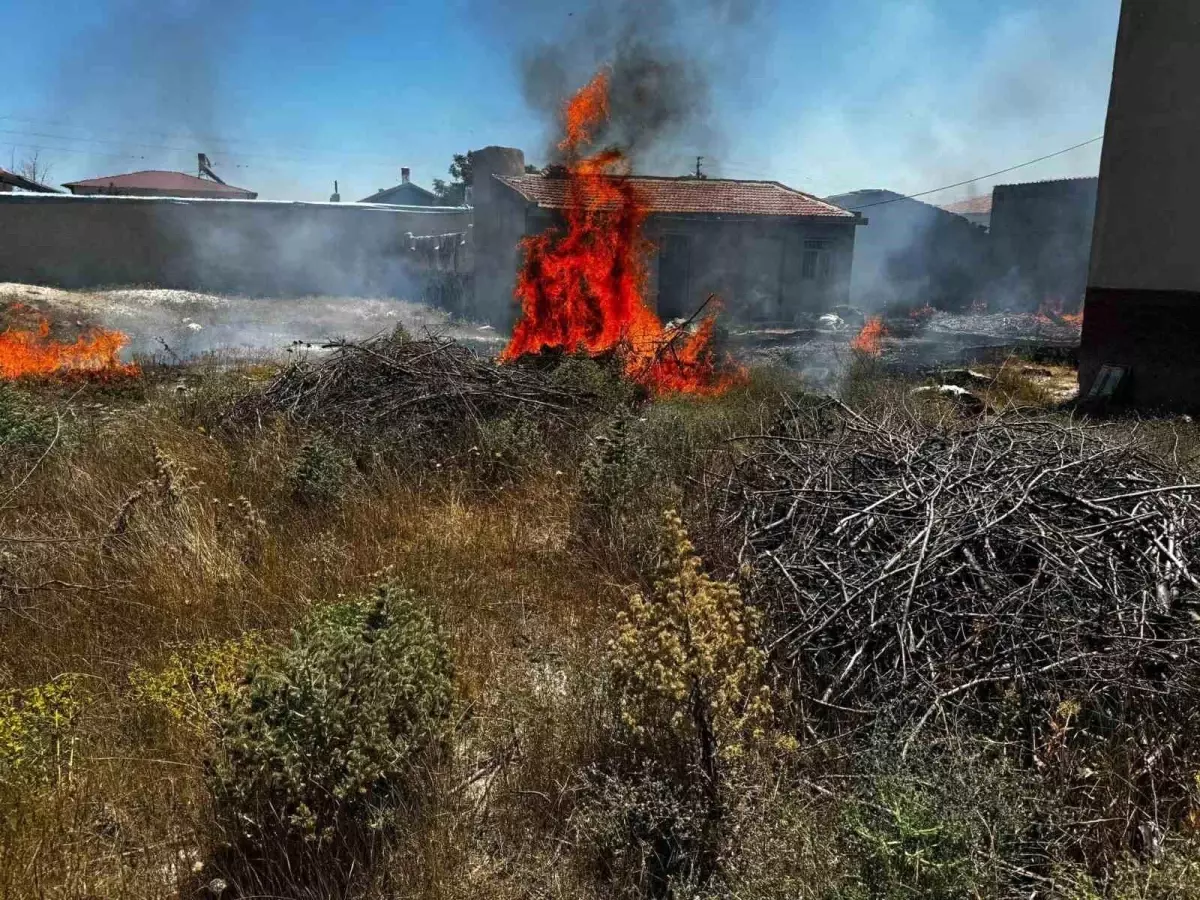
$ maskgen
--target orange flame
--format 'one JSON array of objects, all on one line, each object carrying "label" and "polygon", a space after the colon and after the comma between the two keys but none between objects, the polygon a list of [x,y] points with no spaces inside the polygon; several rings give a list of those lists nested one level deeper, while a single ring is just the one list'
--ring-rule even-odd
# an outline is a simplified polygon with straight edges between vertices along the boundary
[{"label": "orange flame", "polygon": [[566,156],[567,199],[564,229],[555,228],[522,239],[523,260],[515,291],[522,310],[511,340],[500,357],[503,362],[549,350],[619,355],[627,375],[657,394],[677,392],[714,395],[745,379],[744,371],[733,365],[719,370],[713,347],[714,318],[710,314],[692,333],[681,328],[667,329],[646,303],[647,259],[653,248],[642,232],[648,209],[631,179],[622,151],[611,147],[586,156],[583,152],[598,126],[608,118],[608,74],[602,70],[563,106],[565,135],[559,146]]},{"label": "orange flame", "polygon": [[1061,297],[1052,297],[1042,301],[1034,317],[1037,322],[1042,325],[1049,325],[1059,323],[1075,326],[1081,326],[1083,317],[1082,312],[1069,313],[1063,312],[1065,305]]},{"label": "orange flame", "polygon": [[889,334],[881,318],[877,317],[869,317],[859,332],[850,342],[851,350],[871,356],[879,356],[882,352],[882,340]]},{"label": "orange flame", "polygon": [[35,330],[9,329],[0,333],[0,378],[10,380],[25,377],[41,377],[66,374],[80,374],[103,378],[140,375],[140,369],[136,364],[120,362],[119,355],[130,339],[121,332],[102,329],[95,329],[69,343],[49,338],[50,324],[43,318]]}]

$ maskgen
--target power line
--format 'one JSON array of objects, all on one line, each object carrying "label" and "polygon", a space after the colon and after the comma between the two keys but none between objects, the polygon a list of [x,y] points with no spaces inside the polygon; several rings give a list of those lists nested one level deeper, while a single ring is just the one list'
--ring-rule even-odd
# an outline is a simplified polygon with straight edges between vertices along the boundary
[{"label": "power line", "polygon": [[41,144],[32,144],[4,139],[0,139],[0,146],[40,151],[51,151],[58,154],[70,156],[81,156],[101,158],[147,160],[147,156],[132,154],[109,153],[73,148],[60,147]]},{"label": "power line", "polygon": [[[167,139],[225,145],[241,145],[253,147],[275,147],[277,142],[205,135],[157,131],[151,129],[131,128],[122,130],[107,129],[108,134],[150,135]],[[316,154],[327,154],[341,158],[345,156],[356,156],[382,160],[378,154],[367,151],[299,145],[292,145],[289,141],[289,146],[298,151],[309,156]],[[95,134],[97,130],[89,126],[73,124],[63,120],[23,116],[12,114],[0,114],[0,120],[5,120],[55,126]],[[88,138],[73,136],[63,136],[68,139],[77,140],[88,140]]]},{"label": "power line", "polygon": [[963,186],[1000,175],[1035,164],[1097,142],[1103,139],[1103,134],[1071,146],[1022,163],[1005,168],[994,172],[951,184],[921,192],[880,201],[850,208],[854,211],[925,196],[954,188]]},{"label": "power line", "polygon": [[[183,147],[144,143],[122,139],[91,138],[66,134],[56,134],[14,129],[0,129],[1,134],[92,144],[105,144],[171,152],[190,153],[192,149]],[[253,158],[284,162],[332,162],[336,159],[332,154],[327,157],[301,156],[286,156],[248,152],[236,150],[221,150],[222,155],[249,159]],[[365,154],[350,152],[345,155],[362,157],[357,164],[390,167],[394,165],[394,161],[378,156],[367,158]],[[214,138],[211,143],[232,143]],[[16,119],[11,116],[0,116],[0,119]]]}]

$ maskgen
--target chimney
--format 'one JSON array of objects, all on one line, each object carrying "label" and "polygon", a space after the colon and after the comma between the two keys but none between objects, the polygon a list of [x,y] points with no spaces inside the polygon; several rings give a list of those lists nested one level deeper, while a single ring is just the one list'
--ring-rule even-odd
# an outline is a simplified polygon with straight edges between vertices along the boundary
[{"label": "chimney", "polygon": [[402,183],[407,185],[410,181],[410,167],[401,167],[401,173]]},{"label": "chimney", "polygon": [[340,202],[340,194],[338,188],[338,183],[335,179],[334,184],[334,189],[333,193],[330,197],[329,202],[334,203]]}]

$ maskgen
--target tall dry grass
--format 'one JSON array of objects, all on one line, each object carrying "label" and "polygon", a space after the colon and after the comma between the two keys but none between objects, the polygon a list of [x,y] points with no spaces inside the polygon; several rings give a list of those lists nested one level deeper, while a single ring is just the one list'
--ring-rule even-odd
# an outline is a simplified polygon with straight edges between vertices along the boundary
[{"label": "tall dry grass", "polygon": [[[593,769],[613,748],[606,651],[628,588],[647,584],[648,540],[664,505],[680,507],[714,577],[734,575],[736,547],[725,547],[713,499],[743,445],[768,428],[784,402],[803,402],[790,378],[764,373],[720,401],[667,400],[623,413],[631,453],[601,454],[614,419],[594,422],[578,454],[550,452],[518,467],[392,465],[384,448],[349,448],[348,465],[321,492],[297,492],[298,461],[318,437],[274,424],[235,434],[218,428],[220,409],[270,374],[250,366],[151,372],[142,383],[120,387],[43,386],[22,390],[48,427],[20,446],[0,441],[0,767],[37,743],[37,763],[0,781],[0,898],[215,896],[215,829],[206,776],[216,734],[204,725],[212,690],[199,657],[232,653],[239,641],[278,643],[314,608],[360,593],[386,574],[427,599],[453,643],[458,701],[446,754],[422,773],[426,794],[404,827],[386,837],[374,867],[295,895],[415,898],[632,896],[634,887],[599,875],[581,841],[598,802]],[[854,775],[857,759],[832,746],[747,761],[716,878],[703,897],[862,897],[861,823],[886,840],[912,823],[897,817],[936,802],[958,803],[946,821],[971,810],[907,772],[894,775],[902,803]],[[1171,888],[1194,883],[1195,852],[1177,842],[1151,870],[1135,860],[1112,877],[1121,892],[1067,869],[1057,896],[1167,897]],[[958,409],[912,402],[909,383],[858,371],[846,400],[872,415],[929,417],[970,428]],[[1200,430],[1186,422],[1125,420],[1104,425],[1139,435],[1165,455],[1194,464]],[[960,865],[937,836],[918,835],[916,849],[938,865]],[[590,477],[633,486],[620,496],[588,497]],[[177,716],[147,684],[168,685],[184,713]],[[1034,404],[1034,392],[1003,382],[1011,403]],[[47,708],[47,684],[69,691],[71,703]],[[179,659],[190,675],[171,680]],[[485,439],[508,440],[494,428]]]},{"label": "tall dry grass", "polygon": [[62,772],[6,791],[0,855],[0,896],[163,897],[203,861],[208,833],[203,772],[210,746],[203,736],[164,724],[131,690],[131,671],[158,672],[178,650],[256,633],[277,641],[312,607],[364,589],[386,572],[428,599],[452,637],[462,700],[454,760],[434,780],[428,826],[411,834],[407,851],[427,861],[390,878],[425,896],[456,895],[464,882],[453,861],[470,847],[454,822],[462,809],[553,822],[555,795],[569,789],[570,744],[586,740],[586,718],[563,712],[565,670],[587,671],[619,590],[568,541],[572,499],[568,479],[547,472],[517,486],[481,491],[450,471],[415,482],[382,465],[354,471],[337,501],[315,506],[298,501],[289,481],[305,436],[274,427],[249,436],[214,438],[205,400],[168,382],[132,399],[104,398],[104,410],[88,410],[71,400],[65,437],[47,453],[11,454],[0,522],[2,565],[0,687],[27,688],[73,672],[84,704]]}]

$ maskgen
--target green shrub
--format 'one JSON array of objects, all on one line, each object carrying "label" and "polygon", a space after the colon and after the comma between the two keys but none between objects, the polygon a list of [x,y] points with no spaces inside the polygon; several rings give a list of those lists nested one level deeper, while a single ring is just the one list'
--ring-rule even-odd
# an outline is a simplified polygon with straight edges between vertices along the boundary
[{"label": "green shrub", "polygon": [[709,804],[698,787],[667,778],[650,765],[616,775],[597,771],[589,774],[587,796],[571,820],[577,846],[585,848],[609,896],[654,897],[689,896],[706,881],[714,867],[716,850]]},{"label": "green shrub", "polygon": [[325,438],[313,437],[302,446],[290,476],[293,495],[306,505],[319,506],[334,503],[341,499],[351,473],[352,461],[350,456]]},{"label": "green shrub", "polygon": [[637,386],[623,377],[619,369],[611,361],[607,364],[585,355],[572,355],[564,358],[551,372],[551,380],[555,387],[572,396],[592,398],[600,409],[611,410],[634,402],[638,392]]},{"label": "green shrub", "polygon": [[446,642],[428,614],[410,593],[385,583],[371,595],[321,610],[296,632],[290,647],[267,656],[251,668],[246,690],[238,694],[225,722],[214,784],[219,808],[238,831],[253,838],[302,838],[321,847],[334,839],[351,844],[353,835],[385,825],[390,808],[408,795],[418,764],[437,743],[451,704],[451,666]]},{"label": "green shrub", "polygon": [[1169,838],[1160,855],[1144,859],[1126,858],[1117,865],[1105,889],[1104,884],[1082,872],[1058,871],[1055,878],[1054,900],[1162,900],[1200,900],[1200,849],[1194,835],[1183,838]]},{"label": "green shrub", "polygon": [[627,409],[621,409],[595,432],[584,452],[579,471],[579,501],[575,514],[574,530],[588,549],[605,549],[621,564],[632,563],[635,570],[642,570],[653,553],[659,528],[657,511],[671,504],[665,485],[659,478],[645,441],[644,424]]},{"label": "green shrub", "polygon": [[477,466],[483,479],[491,481],[501,481],[513,479],[529,472],[545,461],[547,454],[545,442],[536,422],[531,418],[519,415],[511,415],[497,420],[484,422],[479,427],[479,444],[477,448]]},{"label": "green shrub", "polygon": [[1043,882],[1027,880],[1030,860],[1024,857],[1036,828],[1039,811],[1029,803],[1030,787],[1021,773],[987,747],[977,750],[965,744],[940,753],[929,750],[910,755],[906,762],[895,757],[895,739],[878,742],[878,756],[863,768],[863,791],[848,800],[842,817],[847,856],[855,865],[843,896],[857,898],[941,898],[1026,896]]}]

